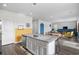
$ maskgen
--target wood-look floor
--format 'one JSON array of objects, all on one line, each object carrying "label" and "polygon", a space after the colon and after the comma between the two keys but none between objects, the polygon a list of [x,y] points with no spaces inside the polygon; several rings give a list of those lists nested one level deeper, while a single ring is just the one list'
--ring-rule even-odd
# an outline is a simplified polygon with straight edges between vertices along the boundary
[{"label": "wood-look floor", "polygon": [[[24,49],[23,47],[22,49],[22,46],[18,44],[11,44],[3,46],[2,47],[2,55],[31,55],[33,54],[29,53],[29,51]],[[59,55],[79,55],[79,50],[74,49],[69,47],[63,46],[60,47],[60,49],[58,45],[57,47],[56,54]],[[58,51],[57,52],[57,50],[58,50]]]},{"label": "wood-look floor", "polygon": [[65,46],[61,46],[60,50],[56,53],[59,55],[79,55],[79,50],[77,49],[72,48]]},{"label": "wood-look floor", "polygon": [[18,44],[8,44],[10,45],[6,45],[2,46],[2,55],[29,55],[30,53],[26,50],[23,48],[21,48],[23,47]]}]

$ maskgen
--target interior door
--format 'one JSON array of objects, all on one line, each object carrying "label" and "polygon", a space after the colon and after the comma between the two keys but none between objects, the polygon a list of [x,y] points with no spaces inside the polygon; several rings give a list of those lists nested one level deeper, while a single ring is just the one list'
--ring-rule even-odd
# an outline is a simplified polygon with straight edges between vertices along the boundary
[{"label": "interior door", "polygon": [[44,24],[42,22],[40,25],[40,34],[44,34]]}]

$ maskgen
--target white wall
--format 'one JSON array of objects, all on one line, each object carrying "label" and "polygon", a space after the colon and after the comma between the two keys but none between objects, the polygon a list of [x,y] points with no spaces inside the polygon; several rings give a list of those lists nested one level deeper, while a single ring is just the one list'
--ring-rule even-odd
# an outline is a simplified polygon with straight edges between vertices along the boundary
[{"label": "white wall", "polygon": [[76,21],[72,21],[70,22],[57,22],[52,24],[52,27],[55,23],[56,24],[58,29],[63,29],[64,26],[67,26],[69,28],[67,29],[72,29],[76,28]]},{"label": "white wall", "polygon": [[[32,28],[32,18],[30,17],[25,19],[20,20],[16,20],[14,21],[15,27],[16,28],[18,28],[18,25],[23,25],[25,29],[26,28]],[[30,25],[30,27],[27,27],[26,24],[29,23]]]},{"label": "white wall", "polygon": [[48,22],[44,22],[45,26],[45,33],[51,31],[51,29],[50,24],[52,23]]},{"label": "white wall", "polygon": [[73,16],[75,17],[69,17],[56,19],[52,19],[51,21],[52,23],[61,22],[68,22],[73,21],[77,21],[77,17]]},{"label": "white wall", "polygon": [[79,22],[79,15],[77,18],[77,22]]},{"label": "white wall", "polygon": [[32,28],[32,18],[31,17],[27,17],[23,14],[20,14],[16,13],[3,10],[0,10],[0,17],[2,21],[2,45],[13,43],[15,42],[15,28],[19,27],[18,26],[18,25],[22,25],[26,26],[26,24],[27,22],[31,24],[31,27],[29,28]]},{"label": "white wall", "polygon": [[38,27],[39,23],[37,19],[34,19],[32,24],[33,28],[33,34],[38,34],[39,27],[38,29]]},{"label": "white wall", "polygon": [[76,26],[77,18],[73,17],[72,18],[62,19],[57,20],[59,21],[54,21],[52,22],[52,26],[53,28],[56,23],[58,29],[63,29],[63,26],[68,26],[69,29],[73,29],[77,27]]},{"label": "white wall", "polygon": [[77,32],[79,32],[78,30],[79,26],[78,28],[79,19],[79,15],[77,18]]}]

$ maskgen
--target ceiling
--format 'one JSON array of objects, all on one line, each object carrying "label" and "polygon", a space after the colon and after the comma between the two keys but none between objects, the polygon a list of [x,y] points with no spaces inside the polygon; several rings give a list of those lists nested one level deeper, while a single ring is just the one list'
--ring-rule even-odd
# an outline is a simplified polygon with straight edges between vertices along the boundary
[{"label": "ceiling", "polygon": [[78,12],[79,8],[79,4],[77,3],[37,3],[37,4],[33,6],[33,4],[31,3],[7,3],[7,6],[5,7],[4,8],[3,3],[0,3],[0,9],[2,9],[14,12],[18,13],[22,13],[26,15],[27,16],[32,16],[36,18],[36,19],[40,17],[44,18],[48,20],[49,19],[63,18],[65,18],[75,16],[77,16],[79,13]]}]

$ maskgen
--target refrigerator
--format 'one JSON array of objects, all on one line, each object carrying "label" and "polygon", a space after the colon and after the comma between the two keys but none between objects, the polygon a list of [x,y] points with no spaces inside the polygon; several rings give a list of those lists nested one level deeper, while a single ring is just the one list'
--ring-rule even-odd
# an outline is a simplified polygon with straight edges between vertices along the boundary
[{"label": "refrigerator", "polygon": [[0,53],[1,55],[2,46],[1,42],[2,43],[1,41],[2,37],[1,38],[2,34],[1,32],[0,34]]}]

